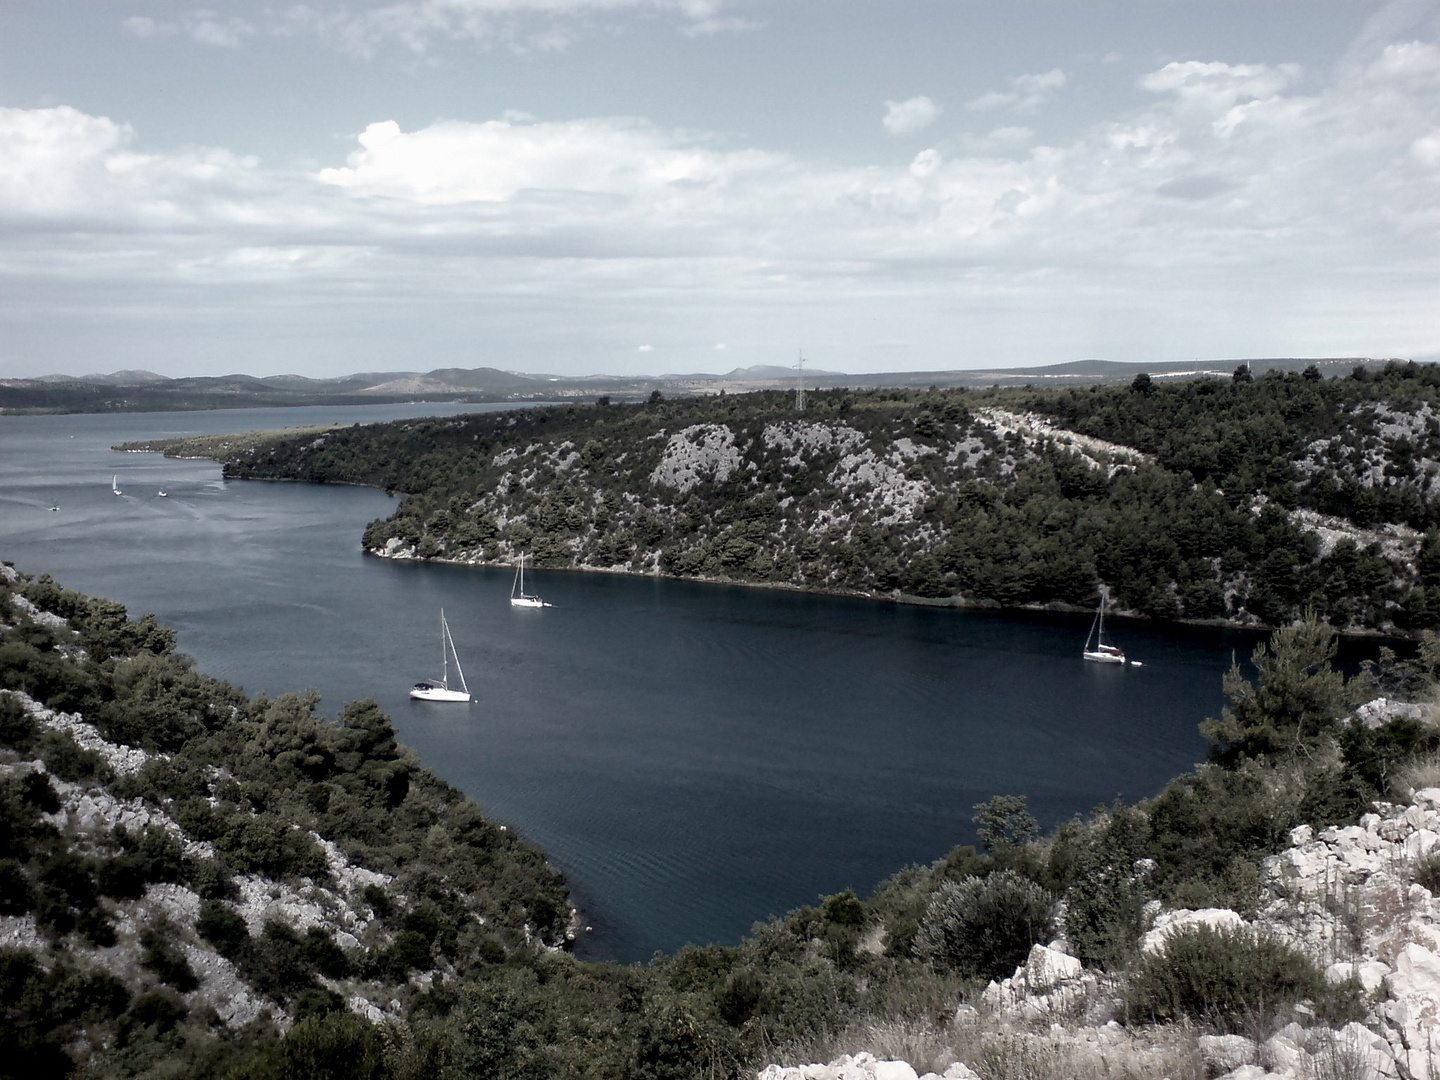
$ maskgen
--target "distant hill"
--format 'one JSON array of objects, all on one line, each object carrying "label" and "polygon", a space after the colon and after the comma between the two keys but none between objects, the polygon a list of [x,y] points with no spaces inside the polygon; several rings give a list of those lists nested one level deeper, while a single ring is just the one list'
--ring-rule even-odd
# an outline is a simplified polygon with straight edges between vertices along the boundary
[{"label": "distant hill", "polygon": [[[171,378],[141,369],[74,377],[59,375],[0,381],[0,413],[41,413],[192,410],[198,409],[380,403],[421,400],[473,402],[594,400],[604,395],[618,401],[647,399],[655,390],[672,397],[794,388],[796,369],[779,365],[755,365],[723,373],[666,374],[655,376],[564,376],[507,371],[490,367],[356,373],[330,379],[288,374],[261,377],[241,375]],[[803,382],[808,389],[909,389],[1036,385],[1053,386],[1123,384],[1142,371],[1158,379],[1183,379],[1210,376],[1229,377],[1239,365],[1249,365],[1256,375],[1268,370],[1299,371],[1313,364],[1325,375],[1345,374],[1356,366],[1380,367],[1386,360],[1352,357],[1243,359],[1153,363],[1120,362],[1091,359],[1033,367],[849,374],[821,369],[806,369]]]}]

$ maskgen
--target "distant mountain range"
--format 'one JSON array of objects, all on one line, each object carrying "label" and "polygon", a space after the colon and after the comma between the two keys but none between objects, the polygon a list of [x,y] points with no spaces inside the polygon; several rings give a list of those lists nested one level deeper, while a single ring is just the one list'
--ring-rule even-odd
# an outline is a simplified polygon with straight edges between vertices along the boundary
[{"label": "distant mountain range", "polygon": [[[601,396],[630,401],[655,393],[686,396],[761,390],[791,390],[797,385],[795,368],[758,364],[720,374],[704,373],[645,376],[562,376],[505,371],[489,367],[359,373],[335,378],[313,378],[297,375],[253,376],[243,375],[172,378],[142,369],[80,376],[51,375],[30,379],[0,380],[0,413],[35,413],[192,410],[197,409],[375,403],[419,400],[483,402],[593,400]],[[1257,375],[1267,370],[1298,371],[1314,363],[1324,375],[1344,374],[1358,365],[1377,366],[1387,362],[1367,357],[1242,359],[1154,363],[1117,362],[1091,359],[1037,367],[850,374],[811,368],[803,374],[808,389],[846,387],[859,389],[1036,385],[1059,386],[1126,383],[1143,371],[1155,378],[1229,377],[1239,365],[1248,364]]]}]

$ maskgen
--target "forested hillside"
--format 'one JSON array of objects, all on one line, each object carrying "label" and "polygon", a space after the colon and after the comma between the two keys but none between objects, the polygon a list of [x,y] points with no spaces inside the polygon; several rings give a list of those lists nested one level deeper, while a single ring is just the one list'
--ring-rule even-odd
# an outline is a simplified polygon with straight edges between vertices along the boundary
[{"label": "forested hillside", "polygon": [[0,1076],[37,1080],[69,1074],[78,1062],[91,1075],[203,1075],[230,1067],[299,1021],[340,1015],[380,1020],[405,1016],[420,993],[476,968],[565,942],[570,903],[562,881],[541,855],[483,817],[473,803],[422,767],[372,701],[350,702],[328,723],[312,693],[253,698],[193,670],[152,616],[131,621],[122,605],[65,590],[45,576],[31,581],[0,565]]},{"label": "forested hillside", "polygon": [[[251,698],[190,668],[165,627],[0,566],[0,1077],[268,1080],[601,1080],[753,1077],[767,1062],[823,1060],[860,1049],[971,1080],[1204,1077],[1202,1032],[1288,1037],[1323,1049],[1347,1020],[1366,1019],[1402,1054],[1411,1029],[1390,1033],[1388,1004],[1324,965],[1361,963],[1377,930],[1368,916],[1342,932],[1335,899],[1290,911],[1299,893],[1275,855],[1327,825],[1348,825],[1374,804],[1390,816],[1322,835],[1335,844],[1369,836],[1395,847],[1382,887],[1411,890],[1395,912],[1419,920],[1440,884],[1440,855],[1426,855],[1418,823],[1439,822],[1440,789],[1406,811],[1375,800],[1409,796],[1440,781],[1440,738],[1426,709],[1395,700],[1434,697],[1440,650],[1432,634],[1410,665],[1387,656],[1348,681],[1330,668],[1335,635],[1315,621],[1281,630],[1255,654],[1256,683],[1231,671],[1224,715],[1206,726],[1214,759],[1137,806],[1103,808],[1040,838],[1021,796],[998,796],[975,810],[982,851],[960,846],[930,865],[904,868],[865,899],[846,891],[757,926],[743,942],[694,947],[632,967],[580,963],[562,949],[566,895],[544,861],[418,764],[371,702],[350,703],[326,723],[309,697]],[[1224,905],[1255,924],[1221,934],[1187,931],[1162,948],[1141,944],[1167,908]],[[1337,864],[1324,877],[1357,912],[1375,906]],[[1338,914],[1313,935],[1304,920]],[[1384,934],[1424,931],[1389,921]]]},{"label": "forested hillside", "polygon": [[1007,606],[1054,602],[1092,606],[1103,588],[1121,608],[1149,616],[1281,625],[1310,610],[1338,629],[1412,632],[1440,624],[1440,373],[1431,366],[1396,364],[1327,379],[1316,370],[1163,382],[1142,374],[1125,387],[813,393],[803,414],[779,392],[621,405],[601,403],[364,427],[257,442],[221,453],[228,476],[369,484],[405,494],[394,515],[365,531],[365,548],[389,557],[509,564],[525,551],[536,566],[606,569]]}]

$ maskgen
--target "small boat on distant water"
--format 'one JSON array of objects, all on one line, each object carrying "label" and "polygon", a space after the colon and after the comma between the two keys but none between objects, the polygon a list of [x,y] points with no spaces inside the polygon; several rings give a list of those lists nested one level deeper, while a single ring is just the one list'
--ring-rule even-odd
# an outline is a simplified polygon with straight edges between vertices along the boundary
[{"label": "small boat on distant water", "polygon": [[118,474],[112,475],[112,493],[117,496],[124,494],[118,485]]},{"label": "small boat on distant water", "polygon": [[[444,613],[441,608],[442,646],[442,678],[438,682],[424,681],[415,684],[409,692],[411,699],[430,701],[453,702],[470,702],[471,698],[463,674]],[[452,656],[457,672],[461,689],[451,689],[448,685],[448,667]]]},{"label": "small boat on distant water", "polygon": [[514,607],[541,608],[552,606],[537,596],[525,593],[523,572],[525,555],[522,551],[514,582],[512,584],[512,595],[509,603]]},{"label": "small boat on distant water", "polygon": [[1125,665],[1128,660],[1122,650],[1106,640],[1104,626],[1105,597],[1102,592],[1100,604],[1082,653],[1084,659],[1091,662]]},{"label": "small boat on distant water", "polygon": [[157,496],[163,498],[168,497],[168,493],[164,489],[160,489],[157,494]]}]

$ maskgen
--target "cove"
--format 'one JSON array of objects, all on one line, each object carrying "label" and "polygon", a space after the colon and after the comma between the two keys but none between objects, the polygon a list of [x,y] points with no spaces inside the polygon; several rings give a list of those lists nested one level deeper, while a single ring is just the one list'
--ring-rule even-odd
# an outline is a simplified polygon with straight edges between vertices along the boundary
[{"label": "cove", "polygon": [[[383,493],[364,489],[224,481],[216,464],[110,453],[108,446],[132,439],[474,411],[426,406],[0,418],[0,555],[28,572],[50,571],[62,584],[159,615],[202,669],[258,693],[318,689],[331,716],[347,700],[374,696],[425,763],[543,850],[566,872],[593,932],[576,943],[580,956],[630,962],[692,942],[734,942],[757,921],[850,886],[862,894],[906,864],[931,861],[973,838],[972,805],[996,794],[1024,794],[1045,826],[1113,800],[1145,797],[1205,756],[1196,723],[1221,709],[1220,679],[1234,652],[1247,658],[1258,637],[1243,631],[1114,620],[1113,637],[1146,667],[1122,669],[1084,663],[1079,656],[1090,616],[907,607],[836,597],[596,574],[537,572],[529,585],[555,607],[537,611],[509,607],[509,571],[389,562],[360,553],[362,528],[395,507]],[[476,703],[460,706],[409,701],[410,683],[439,673],[439,608],[444,607]]]}]

